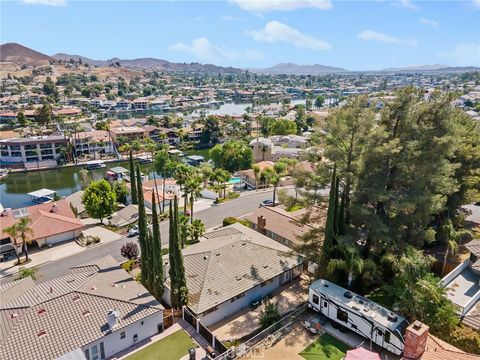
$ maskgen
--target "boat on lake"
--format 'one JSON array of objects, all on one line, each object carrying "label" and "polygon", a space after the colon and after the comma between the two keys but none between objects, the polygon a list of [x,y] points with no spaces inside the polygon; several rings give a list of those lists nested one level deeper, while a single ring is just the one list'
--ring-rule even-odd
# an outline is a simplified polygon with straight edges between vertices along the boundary
[{"label": "boat on lake", "polygon": [[9,173],[9,170],[7,169],[0,169],[0,180],[1,180],[7,177]]},{"label": "boat on lake", "polygon": [[86,162],[86,164],[85,168],[88,170],[93,170],[103,168],[107,167],[106,166],[103,160],[94,160]]}]

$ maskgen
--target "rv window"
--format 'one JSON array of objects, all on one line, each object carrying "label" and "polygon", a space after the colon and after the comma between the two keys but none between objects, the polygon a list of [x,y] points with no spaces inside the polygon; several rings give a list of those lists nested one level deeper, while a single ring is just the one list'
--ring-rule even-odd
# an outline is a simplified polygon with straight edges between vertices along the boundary
[{"label": "rv window", "polygon": [[356,329],[357,329],[357,326],[355,324],[351,324],[351,328]]},{"label": "rv window", "polygon": [[337,309],[337,319],[339,320],[347,323],[348,321],[348,314],[347,312],[340,309]]},{"label": "rv window", "polygon": [[378,336],[383,336],[383,331],[381,329],[377,329],[377,332]]},{"label": "rv window", "polygon": [[390,337],[391,333],[388,331],[385,332],[384,340],[386,343],[390,343]]},{"label": "rv window", "polygon": [[319,303],[319,296],[315,294],[313,294],[312,300],[314,304],[318,305]]},{"label": "rv window", "polygon": [[327,307],[327,303],[328,302],[324,301],[324,307]]}]

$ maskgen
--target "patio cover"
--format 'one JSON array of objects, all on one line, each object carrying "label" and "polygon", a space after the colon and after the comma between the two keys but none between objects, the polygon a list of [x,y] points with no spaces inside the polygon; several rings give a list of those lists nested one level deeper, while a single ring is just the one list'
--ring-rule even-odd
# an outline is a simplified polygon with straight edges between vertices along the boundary
[{"label": "patio cover", "polygon": [[28,193],[31,197],[39,198],[47,196],[50,196],[56,193],[56,191],[44,188],[42,189]]},{"label": "patio cover", "polygon": [[380,355],[379,357],[378,353],[372,352],[364,348],[360,347],[353,350],[349,350],[346,355],[345,360],[381,360]]}]

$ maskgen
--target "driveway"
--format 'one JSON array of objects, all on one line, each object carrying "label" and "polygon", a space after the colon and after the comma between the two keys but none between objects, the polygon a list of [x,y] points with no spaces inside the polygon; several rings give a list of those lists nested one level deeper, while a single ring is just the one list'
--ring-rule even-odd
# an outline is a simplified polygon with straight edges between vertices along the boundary
[{"label": "driveway", "polygon": [[116,233],[105,228],[101,226],[94,226],[96,227],[89,228],[83,231],[84,235],[98,236],[100,239],[100,243],[107,243],[118,240],[122,238],[122,235]]},{"label": "driveway", "polygon": [[[256,329],[260,327],[259,321],[261,312],[264,307],[264,304],[253,310],[248,308],[233,316],[225,319],[208,328],[222,341],[229,340],[239,339],[251,333]],[[286,285],[276,291],[271,301],[278,305],[280,313],[284,314],[293,310],[308,300],[308,281],[306,277],[302,277]]]}]

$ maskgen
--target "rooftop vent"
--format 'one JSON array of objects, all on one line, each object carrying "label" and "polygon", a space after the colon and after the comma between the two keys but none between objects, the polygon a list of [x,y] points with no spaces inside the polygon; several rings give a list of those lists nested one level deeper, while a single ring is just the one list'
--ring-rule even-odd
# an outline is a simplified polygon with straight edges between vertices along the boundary
[{"label": "rooftop vent", "polygon": [[46,309],[42,308],[38,310],[37,313],[39,315],[45,314],[46,313]]},{"label": "rooftop vent", "polygon": [[72,300],[75,302],[79,301],[80,300],[80,296],[77,294],[73,296]]},{"label": "rooftop vent", "polygon": [[89,289],[93,291],[98,289],[96,287],[96,286],[93,286]]},{"label": "rooftop vent", "polygon": [[204,255],[203,259],[206,260],[208,259],[208,255]]},{"label": "rooftop vent", "polygon": [[344,294],[344,298],[345,297],[349,299],[351,299],[353,296],[351,292],[350,291],[346,291]]},{"label": "rooftop vent", "polygon": [[214,254],[217,256],[218,256],[222,255],[219,253]]},{"label": "rooftop vent", "polygon": [[389,321],[393,322],[397,322],[398,321],[398,317],[395,313],[389,312],[388,315],[388,317],[387,317]]},{"label": "rooftop vent", "polygon": [[38,337],[43,337],[47,335],[47,332],[44,330],[40,330],[37,334]]},{"label": "rooftop vent", "polygon": [[86,317],[90,315],[91,315],[91,311],[87,310],[84,310],[82,313],[83,316]]},{"label": "rooftop vent", "polygon": [[326,282],[323,286],[326,288],[330,287],[329,286]]},{"label": "rooftop vent", "polygon": [[118,286],[119,285],[115,283],[111,285],[113,286],[111,287],[113,287],[117,288]]},{"label": "rooftop vent", "polygon": [[20,315],[17,313],[12,313],[11,315],[11,319],[14,319],[18,317]]}]

